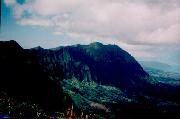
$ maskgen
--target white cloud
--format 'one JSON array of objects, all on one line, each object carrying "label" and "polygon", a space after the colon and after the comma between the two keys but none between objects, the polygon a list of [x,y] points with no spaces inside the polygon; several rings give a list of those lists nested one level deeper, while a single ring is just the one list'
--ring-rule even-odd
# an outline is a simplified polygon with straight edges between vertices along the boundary
[{"label": "white cloud", "polygon": [[[179,27],[180,11],[179,5],[173,5],[177,2],[170,2],[165,10],[164,7],[163,1],[157,5],[153,5],[142,2],[123,1],[123,0],[119,1],[115,0],[111,1],[106,0],[92,1],[76,0],[72,1],[66,0],[33,0],[33,1],[25,3],[22,5],[17,4],[14,8],[14,13],[17,18],[19,18],[18,23],[25,25],[50,26],[54,27],[56,32],[66,32],[66,34],[74,32],[78,34],[86,34],[98,36],[104,36],[111,37],[123,40],[125,42],[132,43],[136,40],[136,43],[144,41],[144,43],[148,43],[153,36],[157,39],[157,43],[169,43],[169,41],[162,38],[158,39],[157,38],[161,37],[163,34],[166,38],[166,32],[170,32],[172,35],[168,35],[169,40],[178,41],[180,37],[174,37],[175,33],[173,34],[174,30],[171,26],[178,25],[175,27]],[[23,18],[25,13],[27,13],[30,15],[27,19]],[[176,32],[179,32],[179,28],[176,28]],[[158,31],[162,29],[164,31]],[[143,37],[145,36],[150,38]]]},{"label": "white cloud", "polygon": [[[86,40],[87,42],[94,41],[101,39],[105,40],[102,42],[108,42],[110,43],[115,42],[129,51],[140,56],[145,56],[146,48],[147,46],[143,47],[143,45],[169,45],[173,47],[175,45],[180,45],[180,4],[179,0],[97,0],[72,0],[30,0],[21,5],[14,0],[5,0],[5,3],[13,8],[15,18],[17,19],[17,23],[21,25],[37,26],[46,27],[50,27],[54,29],[54,34],[57,35],[68,35],[68,36]],[[152,57],[154,52],[149,52]],[[138,46],[143,48],[136,50]]]},{"label": "white cloud", "polygon": [[151,32],[142,32],[137,35],[137,39],[136,37],[138,43],[157,45],[156,44],[166,45],[179,44],[180,40],[180,26],[179,28],[178,24],[174,24],[172,25],[167,28],[160,28],[155,30]]},{"label": "white cloud", "polygon": [[20,19],[18,22],[19,24],[25,26],[26,25],[37,26],[41,26],[48,27],[52,26],[52,22],[51,21],[47,19],[37,18],[22,18],[24,19]]}]

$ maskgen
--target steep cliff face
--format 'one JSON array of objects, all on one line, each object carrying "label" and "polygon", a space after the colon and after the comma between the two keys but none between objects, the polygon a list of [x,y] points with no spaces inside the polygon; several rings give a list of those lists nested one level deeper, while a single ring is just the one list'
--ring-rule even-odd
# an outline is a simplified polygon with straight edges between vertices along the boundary
[{"label": "steep cliff face", "polygon": [[89,45],[77,45],[64,47],[60,47],[55,49],[45,50],[41,49],[33,49],[31,50],[36,51],[39,59],[39,61],[46,71],[46,72],[50,72],[50,75],[54,76],[55,73],[57,77],[53,78],[58,80],[58,70],[62,68],[65,76],[64,79],[71,79],[73,76],[81,81],[94,81],[100,84],[112,85],[123,88],[133,88],[142,86],[143,82],[144,82],[143,78],[148,77],[148,75],[142,68],[139,64],[132,56],[122,49],[115,45],[105,45],[96,42]]}]

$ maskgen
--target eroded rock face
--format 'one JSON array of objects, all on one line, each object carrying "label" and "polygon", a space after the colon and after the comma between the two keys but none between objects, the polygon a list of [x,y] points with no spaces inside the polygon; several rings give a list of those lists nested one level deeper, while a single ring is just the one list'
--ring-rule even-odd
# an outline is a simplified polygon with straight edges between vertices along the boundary
[{"label": "eroded rock face", "polygon": [[77,45],[64,47],[60,47],[55,49],[46,50],[40,49],[31,49],[36,52],[37,52],[38,58],[40,63],[44,68],[50,75],[55,76],[55,79],[58,79],[58,70],[62,68],[65,76],[64,79],[69,79],[73,77],[77,78],[81,81],[85,80],[86,81],[94,81],[101,84],[105,84],[112,85],[123,88],[132,88],[139,87],[141,83],[142,85],[143,80],[140,79],[144,79],[143,78],[148,76],[148,75],[142,68],[139,64],[132,56],[122,49],[115,45],[104,45],[100,43],[93,43],[89,45]]}]

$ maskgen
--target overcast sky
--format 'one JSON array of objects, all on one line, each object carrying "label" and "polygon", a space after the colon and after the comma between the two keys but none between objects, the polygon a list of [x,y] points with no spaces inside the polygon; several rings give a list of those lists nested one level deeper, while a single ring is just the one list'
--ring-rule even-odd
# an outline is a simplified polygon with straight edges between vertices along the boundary
[{"label": "overcast sky", "polygon": [[91,42],[98,41],[107,44],[116,44],[127,51],[137,59],[140,60],[148,60],[159,61],[171,64],[180,64],[180,0],[4,0],[2,4],[2,23],[0,40],[7,40],[14,39],[25,48],[31,48],[39,45],[45,48],[57,47],[61,45],[82,44],[87,44]]}]

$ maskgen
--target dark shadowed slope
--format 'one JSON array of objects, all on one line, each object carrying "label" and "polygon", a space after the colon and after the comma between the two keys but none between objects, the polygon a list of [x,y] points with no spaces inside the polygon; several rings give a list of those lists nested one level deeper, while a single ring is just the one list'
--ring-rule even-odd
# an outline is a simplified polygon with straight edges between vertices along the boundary
[{"label": "dark shadowed slope", "polygon": [[[37,104],[46,112],[50,113],[56,111],[60,111],[64,109],[67,104],[67,103],[71,104],[70,98],[65,94],[62,91],[62,90],[59,85],[56,81],[52,81],[47,74],[43,72],[43,70],[39,64],[37,58],[37,56],[32,52],[27,51],[22,48],[14,41],[10,41],[8,42],[0,42],[0,86],[1,92],[6,92],[8,96],[18,101],[23,102],[29,102]],[[62,78],[63,74],[62,71],[58,73],[60,74]],[[65,99],[65,96],[67,100],[63,100]],[[24,110],[20,110],[18,111],[22,111]],[[6,113],[8,112],[3,112]]]}]

